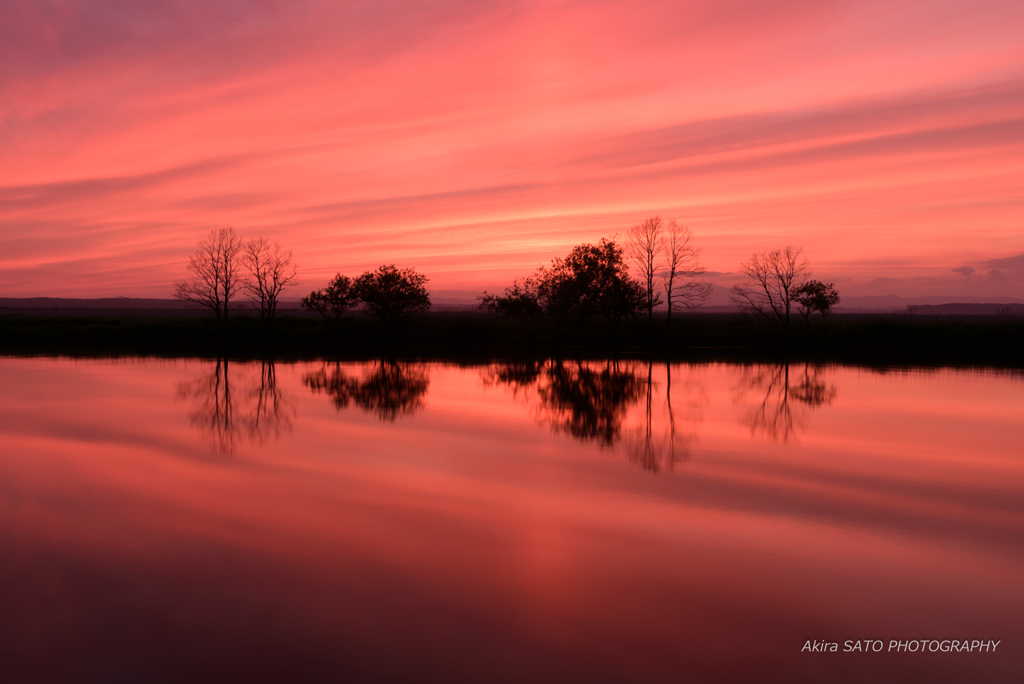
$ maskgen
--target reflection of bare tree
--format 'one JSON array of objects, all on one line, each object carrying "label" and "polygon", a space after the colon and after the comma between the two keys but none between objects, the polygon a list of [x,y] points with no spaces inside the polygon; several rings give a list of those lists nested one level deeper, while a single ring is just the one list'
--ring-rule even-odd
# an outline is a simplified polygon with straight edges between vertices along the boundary
[{"label": "reflection of bare tree", "polygon": [[677,447],[680,443],[679,435],[672,403],[671,370],[671,364],[666,363],[666,401],[669,423],[669,445],[667,462],[671,469],[676,462],[689,459],[688,446],[689,439],[685,440],[681,445],[680,453],[677,454]]},{"label": "reflection of bare tree", "polygon": [[836,387],[828,384],[819,376],[823,374],[819,367],[805,364],[802,372],[791,379],[790,365],[786,363],[772,366],[745,367],[741,375],[737,400],[738,404],[749,391],[763,396],[742,421],[751,429],[751,433],[778,442],[787,443],[795,440],[797,431],[803,429],[805,422],[805,407],[815,408],[832,403],[837,391]]},{"label": "reflection of bare tree", "polygon": [[234,419],[233,403],[229,375],[229,363],[227,359],[218,358],[213,370],[190,382],[181,382],[178,387],[178,399],[192,400],[192,409],[188,414],[191,425],[210,436],[213,448],[220,453],[231,453],[234,449],[239,435]]},{"label": "reflection of bare tree", "polygon": [[253,441],[261,443],[271,436],[278,438],[283,430],[290,430],[292,426],[291,417],[294,413],[282,391],[277,387],[276,368],[274,361],[266,360],[261,362],[260,382],[254,384],[248,393],[248,411],[243,414],[243,425],[246,432]]},{"label": "reflection of bare tree", "polygon": [[352,403],[364,410],[375,414],[383,421],[393,421],[400,415],[410,415],[422,406],[429,384],[429,378],[425,369],[418,365],[400,363],[396,361],[380,361],[369,375],[361,378],[351,377],[337,364],[332,368],[325,367],[316,372],[306,374],[303,379],[304,384],[317,394],[327,394],[336,408],[340,410]]},{"label": "reflection of bare tree", "polygon": [[642,430],[642,437],[631,441],[627,448],[630,459],[641,464],[646,469],[658,472],[659,468],[661,445],[656,442],[654,437],[652,404],[653,400],[653,364],[648,361],[645,398],[646,402],[645,418]]},{"label": "reflection of bare tree", "polygon": [[244,437],[260,444],[271,435],[278,437],[283,429],[290,429],[294,411],[290,409],[286,398],[276,384],[276,369],[273,361],[262,361],[259,381],[243,384],[240,391],[233,389],[229,371],[231,367],[227,358],[218,358],[212,369],[193,380],[180,383],[177,389],[178,399],[192,402],[192,407],[188,414],[192,426],[207,434],[215,451],[226,454],[232,453]]},{"label": "reflection of bare tree", "polygon": [[703,389],[687,382],[682,386],[684,403],[683,426],[678,419],[673,402],[672,369],[670,364],[665,363],[665,384],[663,420],[657,420],[654,403],[656,383],[653,378],[654,363],[647,362],[646,403],[643,425],[625,435],[623,441],[625,450],[630,460],[655,473],[665,469],[672,470],[675,464],[690,459],[690,445],[697,441],[696,425],[700,420],[700,409],[709,401]]}]

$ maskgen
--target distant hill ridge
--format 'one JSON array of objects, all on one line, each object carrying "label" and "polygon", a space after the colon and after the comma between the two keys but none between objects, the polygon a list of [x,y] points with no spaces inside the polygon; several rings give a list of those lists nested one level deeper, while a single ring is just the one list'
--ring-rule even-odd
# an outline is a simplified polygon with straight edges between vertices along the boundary
[{"label": "distant hill ridge", "polygon": [[0,308],[81,308],[92,309],[96,308],[109,309],[191,309],[202,308],[196,304],[173,299],[139,298],[118,297],[85,299],[70,298],[34,297],[32,298],[0,298]]}]

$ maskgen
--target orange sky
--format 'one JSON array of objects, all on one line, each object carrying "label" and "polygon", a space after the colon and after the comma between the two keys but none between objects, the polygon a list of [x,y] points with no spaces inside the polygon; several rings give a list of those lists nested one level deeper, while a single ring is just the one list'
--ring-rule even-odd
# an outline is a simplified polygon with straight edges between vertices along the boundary
[{"label": "orange sky", "polygon": [[1024,7],[1020,2],[741,0],[686,2],[328,2],[319,0],[125,3],[112,0],[41,2],[10,0],[0,32],[0,296],[168,296],[197,240],[216,225],[233,224],[243,235],[266,234],[294,250],[304,284],[293,295],[321,286],[336,271],[354,274],[388,261],[420,269],[436,293],[462,296],[499,288],[578,243],[612,235],[655,213],[691,226],[720,285],[754,249],[803,244],[816,274],[849,295],[1024,296]]}]

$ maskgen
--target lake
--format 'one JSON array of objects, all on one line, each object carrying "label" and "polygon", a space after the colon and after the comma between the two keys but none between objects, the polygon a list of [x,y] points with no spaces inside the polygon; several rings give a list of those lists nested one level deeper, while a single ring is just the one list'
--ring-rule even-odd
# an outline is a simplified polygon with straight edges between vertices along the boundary
[{"label": "lake", "polygon": [[1016,371],[953,369],[876,369],[844,366],[555,360],[481,364],[403,360],[271,362],[220,360],[2,358],[0,364],[0,661],[5,681],[131,682],[204,681],[975,682],[1020,681],[1024,671],[1024,375]]}]

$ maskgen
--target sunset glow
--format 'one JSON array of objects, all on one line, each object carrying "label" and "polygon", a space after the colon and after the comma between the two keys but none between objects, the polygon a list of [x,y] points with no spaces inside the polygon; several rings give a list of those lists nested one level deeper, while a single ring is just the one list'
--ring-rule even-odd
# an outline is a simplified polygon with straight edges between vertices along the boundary
[{"label": "sunset glow", "polygon": [[[799,650],[811,631],[838,639],[992,638],[1010,646],[1020,642],[1024,462],[1020,452],[1024,383],[1019,372],[940,369],[907,372],[806,364],[681,364],[622,362],[615,372],[651,381],[636,394],[575,392],[576,397],[616,399],[598,410],[615,430],[565,430],[559,424],[582,426],[534,388],[495,381],[505,364],[402,364],[428,381],[414,407],[395,416],[384,405],[410,395],[393,387],[374,402],[335,404],[306,381],[324,369],[358,379],[381,369],[381,362],[278,362],[215,359],[0,359],[0,539],[5,555],[2,609],[11,635],[0,646],[8,679],[75,682],[75,672],[127,671],[124,681],[148,681],[155,671],[169,681],[204,681],[204,671],[227,672],[226,681],[418,681],[424,671],[440,681],[657,682],[768,681],[775,671],[796,682],[862,682],[883,668],[901,682],[1004,682],[1019,671],[1019,651],[1007,647],[993,653],[834,654],[829,661]],[[751,419],[765,404],[776,407],[762,418],[792,417],[790,432]],[[760,379],[785,368],[788,392],[768,391]],[[606,361],[565,365],[601,371]],[[646,422],[653,447],[642,460]]]},{"label": "sunset glow", "polygon": [[266,235],[294,250],[305,293],[337,272],[355,274],[391,261],[426,273],[435,294],[464,297],[502,286],[578,243],[619,233],[651,214],[679,220],[693,228],[713,280],[723,285],[753,249],[802,244],[816,276],[837,283],[846,294],[951,295],[1024,298],[1024,7],[1019,1],[838,2],[723,0],[687,2],[328,2],[321,0],[29,2],[6,1],[0,36],[0,297],[168,297],[197,241],[213,226],[231,224],[243,235]]}]

